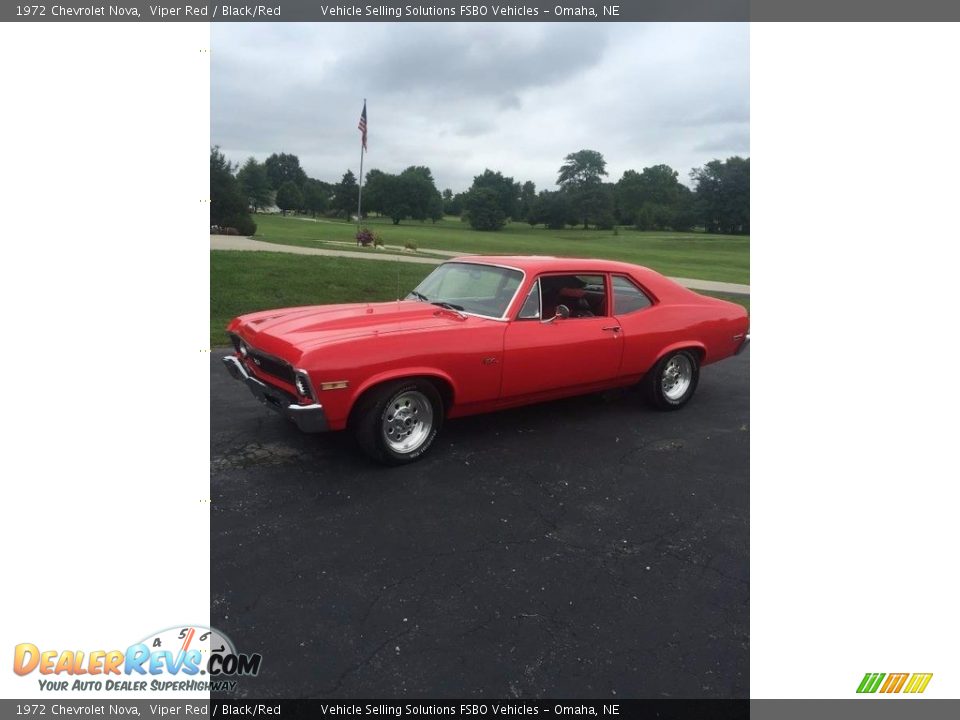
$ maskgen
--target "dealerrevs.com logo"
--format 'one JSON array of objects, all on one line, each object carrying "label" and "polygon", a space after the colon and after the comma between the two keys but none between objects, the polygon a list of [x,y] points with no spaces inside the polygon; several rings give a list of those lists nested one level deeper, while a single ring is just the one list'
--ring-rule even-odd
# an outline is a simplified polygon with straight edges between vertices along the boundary
[{"label": "dealerrevs.com logo", "polygon": [[871,694],[873,693],[892,694],[898,693],[913,694],[923,693],[933,676],[933,673],[871,673],[867,672],[864,676],[855,692]]},{"label": "dealerrevs.com logo", "polygon": [[178,626],[153,633],[123,650],[68,650],[42,649],[31,643],[21,643],[15,646],[13,669],[18,676],[38,675],[37,680],[41,691],[87,691],[152,692],[161,691],[196,692],[231,692],[236,689],[238,678],[258,675],[262,660],[262,655],[240,653],[225,635],[214,629],[201,626]]}]

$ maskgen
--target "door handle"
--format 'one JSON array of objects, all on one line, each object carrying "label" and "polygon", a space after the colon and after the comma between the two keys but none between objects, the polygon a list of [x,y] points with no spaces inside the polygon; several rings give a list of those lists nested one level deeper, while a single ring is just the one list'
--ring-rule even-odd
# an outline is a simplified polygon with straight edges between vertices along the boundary
[{"label": "door handle", "polygon": [[618,333],[622,330],[620,326],[607,326],[602,328],[603,331],[608,331],[616,333]]}]

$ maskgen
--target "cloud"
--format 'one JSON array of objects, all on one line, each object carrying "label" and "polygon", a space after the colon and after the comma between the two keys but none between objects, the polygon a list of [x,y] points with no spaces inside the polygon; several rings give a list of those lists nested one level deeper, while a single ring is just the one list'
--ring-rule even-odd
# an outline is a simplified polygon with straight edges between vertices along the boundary
[{"label": "cloud", "polygon": [[749,155],[749,137],[748,133],[741,131],[736,131],[710,139],[695,146],[693,151],[698,152],[712,154],[728,154],[732,155],[737,154],[744,156]]},{"label": "cloud", "polygon": [[395,171],[414,164],[430,165],[439,186],[463,191],[484,168],[498,169],[520,181],[532,179],[540,189],[552,187],[565,154],[584,148],[598,149],[606,157],[612,181],[626,170],[663,162],[673,166],[685,180],[690,169],[715,158],[749,150],[749,82],[748,29],[746,24],[405,23],[221,24],[212,25],[211,137],[233,161],[282,151],[296,153],[310,176],[336,181],[347,169],[358,170],[359,136],[356,126],[364,97],[368,100],[370,150],[364,167]]}]

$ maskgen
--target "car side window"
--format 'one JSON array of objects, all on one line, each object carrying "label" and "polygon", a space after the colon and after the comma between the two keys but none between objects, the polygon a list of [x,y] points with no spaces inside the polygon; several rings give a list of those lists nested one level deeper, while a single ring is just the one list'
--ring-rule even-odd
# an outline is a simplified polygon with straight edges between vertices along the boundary
[{"label": "car side window", "polygon": [[631,280],[627,277],[618,275],[612,277],[612,284],[614,299],[614,315],[621,315],[627,314],[641,310],[651,306],[653,301]]},{"label": "car side window", "polygon": [[546,275],[541,278],[542,318],[548,319],[554,316],[558,305],[565,305],[570,312],[570,319],[604,316],[608,314],[604,275]]},{"label": "car side window", "polygon": [[535,319],[539,320],[541,316],[540,281],[538,278],[532,286],[521,308],[517,319],[522,320]]}]

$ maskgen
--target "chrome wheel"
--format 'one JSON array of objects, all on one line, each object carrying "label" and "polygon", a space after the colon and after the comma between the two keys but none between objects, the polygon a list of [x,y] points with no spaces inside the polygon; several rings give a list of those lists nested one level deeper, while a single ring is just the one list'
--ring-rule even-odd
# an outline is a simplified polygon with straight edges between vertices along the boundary
[{"label": "chrome wheel", "polygon": [[693,366],[691,360],[684,354],[677,354],[669,360],[665,366],[661,376],[661,389],[664,396],[671,401],[677,401],[684,397],[691,385],[693,377]]},{"label": "chrome wheel", "polygon": [[430,437],[433,426],[433,408],[428,398],[418,390],[405,390],[389,401],[383,413],[381,427],[386,444],[394,453],[407,454],[416,451]]}]

